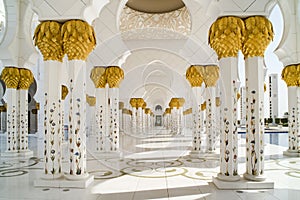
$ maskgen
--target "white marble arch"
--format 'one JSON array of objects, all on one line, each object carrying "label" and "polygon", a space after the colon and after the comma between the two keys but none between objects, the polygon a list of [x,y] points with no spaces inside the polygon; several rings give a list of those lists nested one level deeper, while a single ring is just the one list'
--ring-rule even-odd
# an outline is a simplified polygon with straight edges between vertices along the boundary
[{"label": "white marble arch", "polygon": [[[194,97],[192,94],[191,88],[184,75],[184,73],[179,74],[176,70],[172,68],[176,62],[172,63],[165,63],[161,61],[156,60],[147,64],[143,64],[136,66],[131,70],[125,74],[125,77],[121,84],[120,89],[120,101],[127,102],[129,97],[142,97],[145,101],[147,98],[147,107],[155,106],[157,103],[167,108],[169,102],[172,97],[182,97],[187,100],[191,100],[190,98]],[[186,68],[189,66],[180,66]],[[152,96],[155,92],[155,94],[152,98]],[[138,57],[135,59],[138,60]],[[128,64],[130,65],[130,61]]]},{"label": "white marble arch", "polygon": [[5,34],[1,44],[0,45],[0,58],[4,66],[16,66],[26,68],[32,70],[33,66],[36,64],[38,55],[36,50],[33,45],[32,40],[31,26],[33,13],[29,0],[22,1],[14,0],[4,0],[4,4],[6,9],[7,26]]}]

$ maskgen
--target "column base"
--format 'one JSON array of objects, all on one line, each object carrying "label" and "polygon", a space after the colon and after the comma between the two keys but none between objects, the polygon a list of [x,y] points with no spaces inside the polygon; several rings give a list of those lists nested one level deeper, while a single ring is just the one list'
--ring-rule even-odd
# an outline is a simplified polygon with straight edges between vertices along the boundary
[{"label": "column base", "polygon": [[217,174],[217,179],[222,180],[220,181],[231,182],[239,181],[241,177],[239,176],[241,175],[231,176],[226,176],[220,173]]},{"label": "column base", "polygon": [[114,151],[109,152],[95,151],[94,154],[96,157],[97,158],[101,159],[104,158],[119,158],[123,156],[123,153],[119,151],[116,151],[112,152]]},{"label": "column base", "polygon": [[19,151],[19,156],[22,157],[29,157],[33,156],[33,151],[29,150],[24,150],[26,151]]},{"label": "column base", "polygon": [[291,157],[300,157],[300,152],[297,150],[291,150],[287,149],[289,150],[283,151],[283,155]]},{"label": "column base", "polygon": [[203,152],[200,150],[191,150],[189,154],[192,155],[203,155]]},{"label": "column base", "polygon": [[46,180],[53,180],[58,179],[64,176],[63,175],[62,173],[60,173],[56,174],[52,175],[54,174],[43,174],[41,177],[41,179]]},{"label": "column base", "polygon": [[243,177],[247,180],[260,182],[266,180],[266,177],[262,175],[260,175],[256,176],[251,174],[245,173],[244,172]]},{"label": "column base", "polygon": [[61,178],[57,179],[49,179],[47,180],[42,178],[34,181],[34,187],[42,187],[61,188],[86,188],[93,182],[94,178],[94,176],[92,175],[86,175],[88,176],[84,179],[78,180],[68,180],[64,177],[62,176]]},{"label": "column base", "polygon": [[6,151],[1,153],[1,157],[18,157],[19,155],[18,151]]},{"label": "column base", "polygon": [[260,182],[246,180],[243,178],[237,181],[231,182],[220,180],[219,178],[213,177],[213,182],[218,189],[232,189],[236,190],[247,189],[273,189],[274,187],[274,182],[269,180],[265,180]]},{"label": "column base", "polygon": [[86,173],[79,175],[70,175],[69,173],[65,173],[64,176],[67,180],[71,180],[71,181],[75,180],[75,181],[79,180],[83,180],[88,178],[90,176],[88,175],[90,174]]}]

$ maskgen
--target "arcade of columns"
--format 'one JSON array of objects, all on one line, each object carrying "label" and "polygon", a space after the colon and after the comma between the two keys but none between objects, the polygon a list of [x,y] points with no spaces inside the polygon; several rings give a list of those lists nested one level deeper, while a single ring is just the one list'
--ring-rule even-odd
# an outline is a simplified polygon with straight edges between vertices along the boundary
[{"label": "arcade of columns", "polygon": [[132,111],[130,112],[124,112],[122,113],[127,114],[129,113],[131,117],[131,120],[130,125],[131,123],[130,129],[132,133],[142,134],[143,133],[148,133],[152,131],[153,125],[153,113],[150,108],[146,108],[147,104],[144,100],[143,98],[131,98],[129,102],[132,108]]},{"label": "arcade of columns", "polygon": [[[216,139],[220,134],[220,172],[217,179],[227,181],[236,181],[240,179],[238,172],[238,154],[237,115],[236,111],[239,86],[237,66],[238,51],[242,51],[245,58],[247,96],[246,101],[247,113],[246,136],[246,170],[244,177],[249,180],[258,181],[264,180],[264,143],[263,139],[264,129],[263,102],[264,80],[263,59],[264,51],[273,38],[272,24],[265,17],[259,16],[248,17],[244,19],[234,16],[218,18],[210,28],[209,43],[216,52],[219,59],[219,67],[211,65],[193,65],[187,70],[186,77],[190,83],[196,99],[194,109],[183,112],[184,98],[172,98],[164,114],[164,126],[173,133],[181,133],[183,126],[183,115],[193,114],[193,151],[201,152],[201,136],[205,130],[207,134],[206,151],[211,152],[215,151]],[[44,104],[45,122],[44,179],[54,179],[62,176],[62,152],[61,147],[63,126],[63,100],[69,94],[69,172],[64,174],[67,179],[76,180],[85,179],[89,176],[86,170],[86,136],[85,129],[86,125],[85,112],[86,102],[96,107],[95,116],[96,123],[95,130],[97,134],[97,151],[103,152],[114,152],[119,151],[119,85],[124,76],[123,70],[117,66],[99,67],[94,67],[90,76],[96,87],[96,96],[92,100],[86,97],[85,86],[86,60],[96,43],[93,28],[82,20],[71,20],[62,24],[55,21],[43,21],[36,29],[34,37],[36,45],[43,55],[45,71],[44,84],[45,100]],[[2,71],[1,78],[7,86],[7,153],[12,153],[18,155],[28,151],[27,126],[27,97],[28,89],[33,80],[33,75],[29,70],[12,67],[7,67]],[[289,102],[289,149],[284,153],[299,156],[299,147],[298,143],[300,94],[299,64],[286,66],[281,74],[288,87]],[[122,108],[122,113],[131,116],[131,132],[142,133],[152,130],[153,125],[153,115],[143,98],[131,98],[130,103],[133,111]],[[66,53],[69,73],[68,86],[62,86],[60,78],[56,81],[61,71],[63,59]],[[201,96],[202,91],[201,86],[205,82],[205,98]],[[204,117],[206,122],[204,126]]]},{"label": "arcade of columns", "polygon": [[6,86],[6,92],[7,102],[6,106],[7,114],[7,148],[5,154],[1,154],[1,156],[17,156],[32,155],[33,152],[28,149],[28,90],[34,79],[32,72],[28,69],[12,67],[5,67],[1,74],[1,78]]}]

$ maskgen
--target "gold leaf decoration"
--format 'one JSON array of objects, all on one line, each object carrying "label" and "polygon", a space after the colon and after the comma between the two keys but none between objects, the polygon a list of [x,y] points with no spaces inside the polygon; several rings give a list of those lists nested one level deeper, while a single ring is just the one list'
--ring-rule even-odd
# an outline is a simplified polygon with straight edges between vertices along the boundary
[{"label": "gold leaf decoration", "polygon": [[7,88],[12,88],[17,89],[18,87],[19,82],[20,78],[20,73],[18,68],[14,67],[6,67],[2,70],[1,77],[1,78],[5,84]]},{"label": "gold leaf decoration", "polygon": [[193,65],[189,67],[186,72],[186,78],[190,83],[192,87],[201,87],[203,80],[202,76],[200,74],[196,68],[200,66]]},{"label": "gold leaf decoration", "polygon": [[145,103],[143,98],[137,98],[136,101],[137,108],[141,107],[142,109],[144,105],[144,103]]},{"label": "gold leaf decoration", "polygon": [[19,71],[20,75],[20,79],[18,85],[18,89],[28,90],[30,86],[34,81],[33,73],[28,69],[22,68],[20,68]]},{"label": "gold leaf decoration", "polygon": [[62,62],[62,61],[64,54],[62,44],[61,28],[61,24],[55,21],[44,21],[39,24],[35,30],[33,40],[34,38],[35,43],[34,43],[39,49],[43,56],[44,61],[50,60],[54,60]]},{"label": "gold leaf decoration", "polygon": [[209,33],[209,43],[211,47],[215,50],[217,54],[219,59],[229,57],[237,57],[238,53],[238,51],[242,49],[243,37],[245,30],[245,26],[243,20],[237,17],[231,16],[229,17],[223,17],[218,19],[214,22],[210,28]]},{"label": "gold leaf decoration", "polygon": [[61,32],[64,50],[67,55],[69,60],[86,60],[89,54],[94,48],[96,44],[96,40],[94,31],[93,27],[88,24],[87,22],[80,20],[71,20],[66,22],[65,22],[62,27]]},{"label": "gold leaf decoration", "polygon": [[145,114],[151,114],[151,109],[149,108],[145,108]]},{"label": "gold leaf decoration", "polygon": [[290,65],[286,66],[282,71],[282,75],[281,73],[282,78],[286,83],[288,87],[291,86],[299,86],[299,78],[300,74],[299,65]]},{"label": "gold leaf decoration", "polygon": [[94,67],[91,71],[90,77],[94,84],[96,88],[105,88],[106,83],[107,83],[105,70],[107,69],[104,67]]},{"label": "gold leaf decoration", "polygon": [[131,98],[130,101],[130,105],[135,108],[137,108],[137,99],[135,98]]},{"label": "gold leaf decoration", "polygon": [[114,88],[119,87],[120,82],[124,79],[124,73],[122,69],[120,67],[116,66],[110,66],[108,67],[107,67],[105,72],[106,74],[107,83],[108,83],[110,88]]},{"label": "gold leaf decoration", "polygon": [[244,20],[246,29],[245,34],[245,38],[242,50],[245,57],[245,58],[259,56],[263,57],[265,51],[267,47],[273,39],[274,35],[272,24],[268,19],[262,16],[254,16],[247,18]]},{"label": "gold leaf decoration", "polygon": [[206,66],[202,68],[201,67],[202,71],[201,73],[200,73],[203,78],[203,79],[205,83],[206,87],[212,87],[216,86],[216,84],[219,78],[219,67],[214,65],[209,65],[207,66]]}]

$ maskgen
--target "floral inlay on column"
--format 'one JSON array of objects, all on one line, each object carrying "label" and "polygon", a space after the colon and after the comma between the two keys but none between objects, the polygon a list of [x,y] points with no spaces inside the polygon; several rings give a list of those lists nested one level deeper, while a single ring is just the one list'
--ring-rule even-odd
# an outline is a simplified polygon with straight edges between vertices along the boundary
[{"label": "floral inlay on column", "polygon": [[219,128],[216,124],[216,114],[215,116],[216,110],[215,102],[216,90],[216,85],[219,78],[219,67],[217,66],[212,65],[209,65],[205,66],[196,68],[199,72],[204,81],[205,85],[206,95],[206,122],[207,144],[207,151],[211,152],[215,151],[216,147],[216,136],[217,128]]},{"label": "floral inlay on column", "polygon": [[246,107],[247,111],[246,122],[246,172],[244,176],[247,180],[261,181],[265,180],[264,173],[264,101],[264,69],[263,58],[265,50],[273,38],[273,31],[271,22],[267,18],[260,16],[254,16],[244,19],[245,27],[243,47],[242,51],[245,57],[245,63],[246,71],[245,69],[246,83]]},{"label": "floral inlay on column", "polygon": [[62,46],[61,24],[55,21],[44,21],[39,24],[36,29],[34,35],[35,44],[39,49],[42,54],[45,63],[44,82],[44,99],[45,97],[44,105],[44,109],[45,117],[44,122],[45,142],[44,140],[45,146],[44,152],[45,164],[44,170],[45,174],[45,178],[58,178],[62,175],[61,172],[61,139],[60,114],[60,110],[61,99],[60,101],[61,89],[60,80],[56,80],[59,75],[59,71],[64,54]]},{"label": "floral inlay on column", "polygon": [[110,117],[109,121],[110,123],[109,127],[110,127],[109,131],[110,151],[118,151],[119,149],[119,139],[120,141],[119,134],[119,87],[120,83],[124,78],[124,73],[122,69],[120,67],[116,66],[111,66],[107,67],[105,72],[106,74],[107,82],[109,86],[110,112]]},{"label": "floral inlay on column", "polygon": [[69,117],[69,136],[70,158],[70,170],[67,178],[71,179],[84,178],[88,177],[88,173],[86,171],[86,77],[85,79],[86,71],[86,60],[91,51],[93,50],[96,44],[96,40],[93,27],[86,22],[81,20],[69,20],[62,25],[61,32],[63,43],[63,48],[68,57],[69,85],[70,104]]},{"label": "floral inlay on column", "polygon": [[186,74],[186,78],[190,83],[194,94],[196,99],[196,102],[195,109],[193,109],[193,138],[192,147],[193,151],[200,151],[201,149],[201,135],[202,125],[201,108],[200,110],[201,102],[200,90],[203,82],[203,79],[197,69],[197,68],[201,66],[196,65],[192,65],[187,69]]},{"label": "floral inlay on column", "polygon": [[6,152],[10,153],[14,153],[18,152],[19,140],[18,142],[17,123],[18,119],[17,118],[17,90],[16,90],[18,86],[20,78],[20,73],[18,68],[14,67],[6,67],[2,70],[1,77],[7,88],[6,94],[7,98],[7,108],[6,106],[7,112],[7,145]]},{"label": "floral inlay on column", "polygon": [[95,113],[96,123],[96,150],[99,151],[104,151],[106,150],[105,146],[106,136],[105,130],[107,125],[108,125],[108,120],[106,115],[105,115],[106,106],[107,97],[105,92],[106,88],[105,87],[107,82],[105,72],[105,67],[94,67],[91,72],[90,77],[94,84],[96,88],[96,109]]},{"label": "floral inlay on column", "polygon": [[20,70],[19,68],[20,74],[20,80],[18,86],[20,104],[19,107],[19,134],[19,151],[26,152],[28,151],[28,90],[31,84],[33,83],[34,79],[32,72],[28,69],[21,68]]},{"label": "floral inlay on column", "polygon": [[237,86],[238,76],[237,71],[238,63],[237,59],[238,51],[242,49],[243,35],[245,28],[243,20],[237,17],[229,17],[225,16],[218,19],[211,25],[209,32],[209,44],[214,49],[217,54],[219,59],[221,83],[225,91],[223,92],[222,97],[221,112],[222,120],[220,140],[220,172],[218,175],[219,179],[227,181],[236,181],[240,179],[238,172],[238,159],[237,120],[236,109],[237,111],[237,94],[238,90]]},{"label": "floral inlay on column", "polygon": [[287,152],[294,153],[298,153],[298,148],[299,139],[298,141],[299,129],[298,125],[300,119],[298,118],[299,114],[299,109],[297,99],[299,99],[298,94],[297,95],[299,88],[300,84],[299,83],[300,70],[300,66],[299,64],[297,65],[289,65],[285,67],[282,71],[282,79],[285,81],[288,88],[288,108],[289,114],[288,118],[289,134],[288,140],[289,146]]}]

